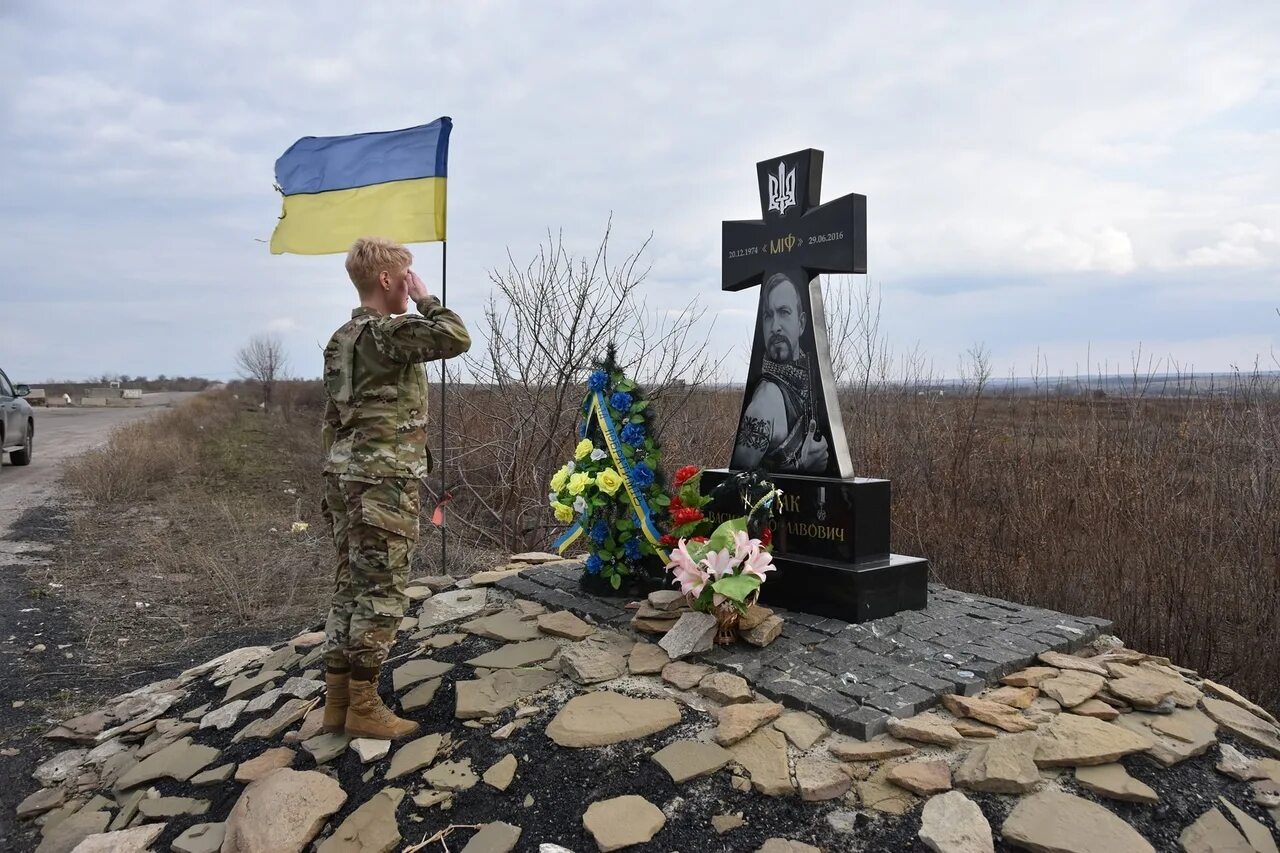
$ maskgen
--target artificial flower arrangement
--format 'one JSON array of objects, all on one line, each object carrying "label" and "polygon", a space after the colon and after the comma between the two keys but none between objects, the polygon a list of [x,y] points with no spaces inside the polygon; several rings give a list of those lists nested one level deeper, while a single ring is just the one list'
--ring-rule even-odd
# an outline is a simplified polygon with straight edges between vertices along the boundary
[{"label": "artificial flower arrangement", "polygon": [[[670,555],[670,571],[695,610],[711,613],[716,616],[719,629],[716,642],[732,643],[739,618],[757,598],[768,572],[776,570],[770,550],[772,538],[771,522],[779,510],[781,490],[755,473],[743,473],[724,481],[711,495],[701,496],[699,488],[700,472],[687,466],[677,473],[677,483],[684,474],[679,494],[671,499],[680,502],[680,510],[692,508],[693,512],[672,511],[673,533],[678,539]],[[709,525],[700,508],[715,498],[717,491],[736,488],[742,497],[745,515],[722,521],[708,537],[695,534]]]},{"label": "artificial flower arrangement", "polygon": [[647,401],[636,383],[617,367],[612,350],[603,362],[589,375],[574,457],[551,477],[548,499],[556,520],[571,527],[556,543],[560,551],[584,534],[589,552],[584,565],[588,578],[598,578],[618,591],[626,580],[649,578],[652,588],[661,582],[661,564],[667,557],[659,548],[659,537],[652,515],[666,507],[669,501],[659,476],[660,450],[651,433]]}]

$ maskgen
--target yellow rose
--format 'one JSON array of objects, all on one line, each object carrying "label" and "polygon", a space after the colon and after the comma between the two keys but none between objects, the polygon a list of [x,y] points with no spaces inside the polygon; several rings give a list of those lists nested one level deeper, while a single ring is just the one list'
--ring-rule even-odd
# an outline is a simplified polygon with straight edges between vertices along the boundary
[{"label": "yellow rose", "polygon": [[556,520],[562,523],[568,523],[572,521],[574,516],[572,507],[559,502],[554,502],[551,504]]},{"label": "yellow rose", "polygon": [[550,486],[552,490],[557,492],[561,491],[564,487],[569,475],[567,466],[557,471],[550,479]]},{"label": "yellow rose", "polygon": [[623,484],[623,480],[620,474],[613,468],[607,468],[597,475],[597,484],[600,489],[610,495],[614,495]]},{"label": "yellow rose", "polygon": [[593,483],[593,477],[583,472],[576,472],[569,477],[568,484],[569,493],[575,496],[580,495],[586,487]]},{"label": "yellow rose", "polygon": [[575,459],[580,460],[589,455],[594,448],[592,442],[588,439],[583,438],[578,444],[575,449]]}]

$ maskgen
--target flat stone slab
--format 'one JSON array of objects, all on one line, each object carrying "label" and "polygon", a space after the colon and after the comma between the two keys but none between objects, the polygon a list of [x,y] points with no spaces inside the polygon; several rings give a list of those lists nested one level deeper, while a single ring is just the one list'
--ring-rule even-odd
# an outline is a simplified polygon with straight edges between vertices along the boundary
[{"label": "flat stone slab", "polygon": [[410,711],[426,706],[432,701],[442,682],[440,678],[433,678],[420,683],[401,697],[400,703],[402,711]]},{"label": "flat stone slab", "polygon": [[583,640],[595,633],[594,628],[568,611],[558,611],[537,616],[536,624],[539,630],[546,634],[575,641]]},{"label": "flat stone slab", "polygon": [[514,609],[505,609],[496,614],[471,620],[462,624],[461,629],[466,633],[506,642],[520,642],[536,639],[540,636],[537,623],[524,618],[523,614]]},{"label": "flat stone slab", "polygon": [[428,629],[472,616],[487,607],[488,590],[481,588],[471,588],[437,593],[425,602],[419,617],[418,625],[419,629]]},{"label": "flat stone slab", "polygon": [[592,836],[602,853],[649,842],[662,829],[667,820],[661,809],[637,795],[625,795],[592,803],[583,816],[584,827]]},{"label": "flat stone slab", "polygon": [[544,689],[557,681],[557,674],[540,668],[513,670],[501,670],[476,680],[455,682],[456,698],[455,717],[462,720],[477,719],[494,715],[514,704],[520,699]]},{"label": "flat stone slab", "polygon": [[[763,650],[742,642],[691,654],[685,659],[741,675],[765,698],[820,715],[832,729],[866,740],[884,732],[890,719],[914,715],[938,703],[943,694],[975,695],[986,685],[1031,670],[1009,682],[1011,686],[1035,686],[1067,669],[1110,676],[1103,664],[1066,653],[1084,646],[1112,627],[1109,620],[1076,616],[962,592],[931,583],[928,607],[869,622],[856,623],[777,609],[757,629],[776,618],[783,633]],[[596,623],[624,626],[641,617],[626,608],[626,599],[590,596],[580,590],[581,563],[531,566],[519,576],[499,580],[496,586],[556,610],[569,610]],[[1042,654],[1064,653],[1065,667],[1052,666],[1036,659]],[[662,611],[646,600],[643,606],[662,616],[680,616],[676,611]],[[682,599],[669,595],[662,603],[680,607]]]},{"label": "flat stone slab", "polygon": [[514,669],[545,661],[554,656],[560,647],[554,639],[544,638],[510,644],[466,661],[469,666],[493,669]]},{"label": "flat stone slab", "polygon": [[573,697],[561,708],[546,729],[547,736],[560,746],[573,747],[603,746],[650,735],[681,722],[681,713],[675,702],[669,699],[639,699],[606,690]]},{"label": "flat stone slab", "polygon": [[379,791],[353,811],[317,848],[317,853],[368,853],[380,850],[389,851],[399,846],[401,838],[396,819],[396,810],[406,793],[402,788],[388,787]]},{"label": "flat stone slab", "polygon": [[1077,851],[1124,851],[1134,853],[1155,853],[1152,845],[1122,819],[1102,806],[1079,797],[1057,791],[1045,791],[1025,798],[1017,803],[1002,826],[1002,834],[1006,840],[1030,850]]},{"label": "flat stone slab", "polygon": [[388,780],[393,780],[429,765],[433,762],[443,743],[443,736],[437,733],[427,735],[408,742],[399,748],[393,756],[385,777]]},{"label": "flat stone slab", "polygon": [[392,674],[393,690],[398,691],[427,679],[438,678],[452,670],[454,664],[423,658],[409,661],[395,668]]},{"label": "flat stone slab", "polygon": [[677,784],[718,771],[732,760],[732,754],[718,745],[701,741],[685,740],[677,740],[652,755],[652,759],[660,765]]}]

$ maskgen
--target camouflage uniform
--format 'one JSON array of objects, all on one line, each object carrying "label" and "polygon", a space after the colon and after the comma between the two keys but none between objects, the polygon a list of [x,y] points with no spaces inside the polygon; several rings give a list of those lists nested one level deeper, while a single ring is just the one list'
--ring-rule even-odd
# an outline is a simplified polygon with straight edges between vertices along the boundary
[{"label": "camouflage uniform", "polygon": [[452,357],[469,350],[470,337],[461,319],[431,295],[416,304],[421,315],[383,316],[363,306],[353,311],[351,320],[334,333],[325,350],[324,380],[327,398],[322,439],[327,454],[323,508],[338,552],[335,589],[326,623],[325,661],[332,668],[377,668],[385,658],[406,608],[404,588],[412,553],[418,538],[419,482],[433,467],[427,444],[427,385],[422,362]]}]

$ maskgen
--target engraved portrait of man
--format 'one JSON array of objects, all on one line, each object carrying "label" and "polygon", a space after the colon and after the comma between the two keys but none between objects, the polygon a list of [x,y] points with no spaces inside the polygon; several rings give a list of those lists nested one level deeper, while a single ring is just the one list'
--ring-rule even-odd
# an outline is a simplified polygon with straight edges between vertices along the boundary
[{"label": "engraved portrait of man", "polygon": [[812,341],[812,335],[806,335],[810,322],[800,284],[786,273],[775,273],[763,283],[759,333],[764,349],[759,375],[747,391],[747,402],[735,441],[732,463],[734,469],[762,468],[772,472],[824,474],[828,466],[829,446],[819,427],[815,408],[816,356],[806,350],[806,340]]}]

